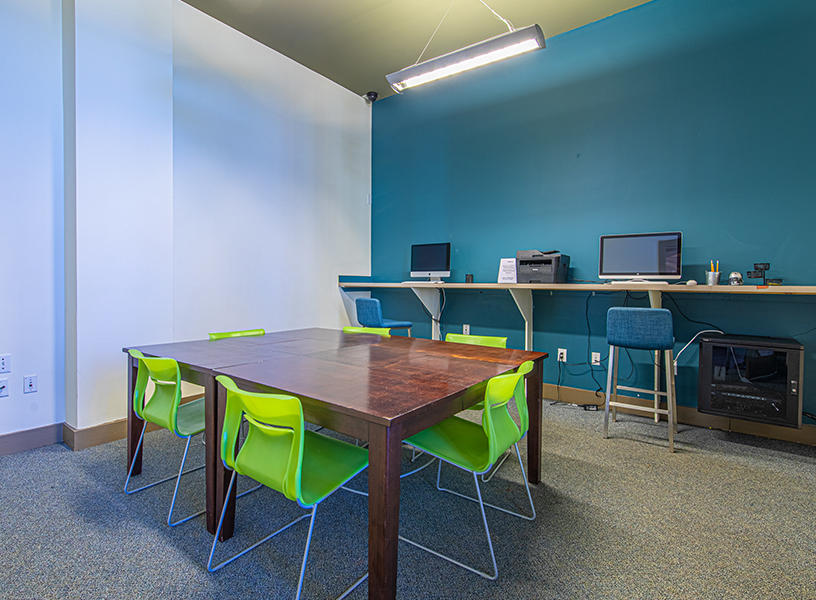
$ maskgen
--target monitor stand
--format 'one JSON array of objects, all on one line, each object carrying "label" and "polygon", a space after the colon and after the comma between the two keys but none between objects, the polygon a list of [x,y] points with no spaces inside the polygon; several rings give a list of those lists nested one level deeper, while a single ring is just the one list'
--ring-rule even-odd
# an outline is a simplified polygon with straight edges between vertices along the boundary
[{"label": "monitor stand", "polygon": [[643,279],[633,279],[629,280],[612,280],[607,283],[614,285],[643,285],[664,284],[668,285],[668,281],[647,280]]}]

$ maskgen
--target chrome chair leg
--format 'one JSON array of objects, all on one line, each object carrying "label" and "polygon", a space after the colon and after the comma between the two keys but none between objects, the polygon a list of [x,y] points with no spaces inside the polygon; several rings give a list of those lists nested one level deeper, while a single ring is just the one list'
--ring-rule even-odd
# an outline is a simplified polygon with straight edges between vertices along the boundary
[{"label": "chrome chair leg", "polygon": [[[483,502],[479,485],[479,478],[477,473],[472,473],[477,492],[478,500],[488,543],[493,567],[493,575],[481,571],[411,540],[400,535],[399,539],[428,552],[436,556],[492,581],[497,579],[498,575],[497,564],[484,508],[485,504]],[[440,459],[440,470],[442,461]]]},{"label": "chrome chair leg", "polygon": [[[220,516],[211,551],[207,567],[209,572],[215,572],[280,533],[302,520],[311,516],[311,513],[304,514],[288,524],[242,551],[214,567],[212,565],[214,555],[218,542],[226,510],[227,504],[225,503]],[[229,497],[236,478],[236,472],[233,471],[227,491],[227,497]]]},{"label": "chrome chair leg", "polygon": [[500,459],[488,473],[483,473],[481,477],[482,477],[482,482],[485,483],[489,482],[504,463],[507,459],[509,455],[505,452]]},{"label": "chrome chair leg", "polygon": [[[531,509],[531,516],[515,512],[499,506],[484,502],[484,505],[499,511],[530,521],[535,520],[536,514],[531,494],[524,469],[517,442],[515,447],[522,475]],[[450,489],[441,487],[440,478],[441,480],[441,471],[442,461],[440,460],[437,482],[437,490],[448,493],[474,502],[478,502],[478,500]]]},{"label": "chrome chair leg", "polygon": [[[134,454],[134,459],[130,467],[124,488],[124,492],[129,495],[155,486],[173,479],[178,476],[171,476],[143,486],[136,489],[128,490],[128,485],[131,478],[133,469],[135,462],[135,458],[138,454],[140,448],[142,444],[146,429],[147,423],[146,421],[145,423],[137,445],[136,451]],[[201,467],[197,467],[182,474],[187,474],[205,467],[202,465]]]},{"label": "chrome chair leg", "polygon": [[370,573],[367,573],[363,576],[350,587],[345,591],[344,591],[342,595],[335,600],[342,600],[345,598],[361,584],[368,579]]},{"label": "chrome chair leg", "polygon": [[[187,436],[187,440],[181,464],[178,475],[169,513],[167,522],[168,526],[174,527],[206,512],[206,510],[202,510],[196,513],[175,522],[172,522],[172,516],[182,475],[188,452],[192,436]],[[204,465],[188,471],[188,473],[204,468]]]}]

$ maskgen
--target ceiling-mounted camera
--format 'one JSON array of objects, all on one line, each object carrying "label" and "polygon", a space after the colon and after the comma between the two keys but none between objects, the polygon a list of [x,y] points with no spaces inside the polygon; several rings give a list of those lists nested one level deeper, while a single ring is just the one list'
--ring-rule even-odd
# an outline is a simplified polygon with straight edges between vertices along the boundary
[{"label": "ceiling-mounted camera", "polygon": [[369,104],[370,104],[376,101],[378,97],[378,93],[374,91],[368,91],[364,96],[364,97]]}]

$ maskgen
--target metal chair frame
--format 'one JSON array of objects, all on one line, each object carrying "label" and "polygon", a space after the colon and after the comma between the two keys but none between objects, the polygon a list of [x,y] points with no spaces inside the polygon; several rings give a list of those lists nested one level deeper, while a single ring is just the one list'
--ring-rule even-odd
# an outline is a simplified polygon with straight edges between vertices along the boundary
[{"label": "metal chair frame", "polygon": [[[468,470],[435,456],[439,461],[436,489],[460,497],[479,504],[489,548],[493,570],[492,575],[450,557],[401,535],[399,539],[489,580],[496,580],[498,576],[498,570],[491,537],[485,511],[485,506],[495,509],[520,518],[531,521],[535,519],[536,515],[534,506],[519,450],[517,442],[515,447],[532,512],[532,516],[525,515],[485,502],[482,497],[479,482],[479,475],[483,476],[491,470],[496,471],[493,464],[484,472],[467,471]],[[471,497],[441,486],[441,471],[443,463],[447,463],[460,469],[470,472],[473,476],[477,494],[476,498]],[[416,470],[405,474],[403,476],[412,474],[428,466],[430,462]]]}]

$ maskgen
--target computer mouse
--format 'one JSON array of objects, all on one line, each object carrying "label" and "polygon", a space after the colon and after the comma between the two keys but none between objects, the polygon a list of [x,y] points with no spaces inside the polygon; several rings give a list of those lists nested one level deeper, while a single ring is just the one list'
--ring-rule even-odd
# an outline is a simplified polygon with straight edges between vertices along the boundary
[{"label": "computer mouse", "polygon": [[686,283],[686,285],[697,285],[697,281],[695,280],[688,280]]}]

